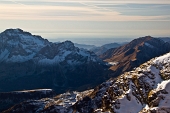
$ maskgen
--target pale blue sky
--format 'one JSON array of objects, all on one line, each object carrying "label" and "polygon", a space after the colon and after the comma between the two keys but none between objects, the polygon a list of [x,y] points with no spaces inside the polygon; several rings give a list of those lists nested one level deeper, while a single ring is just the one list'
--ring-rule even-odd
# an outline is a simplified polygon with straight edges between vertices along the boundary
[{"label": "pale blue sky", "polygon": [[0,0],[0,30],[1,32],[8,28],[20,28],[33,34],[41,35],[43,37],[52,40],[59,38],[120,38],[135,38],[148,35],[159,37],[161,36],[166,37],[170,36],[170,0],[73,0],[25,0]]}]

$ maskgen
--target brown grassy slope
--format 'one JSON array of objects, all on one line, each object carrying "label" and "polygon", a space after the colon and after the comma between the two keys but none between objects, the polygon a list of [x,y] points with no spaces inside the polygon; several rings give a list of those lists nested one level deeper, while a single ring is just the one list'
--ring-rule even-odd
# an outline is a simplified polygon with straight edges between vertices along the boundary
[{"label": "brown grassy slope", "polygon": [[[111,49],[104,53],[105,54],[99,55],[101,56],[99,57],[108,62],[119,62],[119,64],[114,66],[111,66],[110,69],[114,71],[118,74],[122,73],[123,72],[128,71],[151,59],[151,58],[159,56],[170,51],[170,44],[166,43],[161,40],[156,38],[152,38],[151,36],[146,36],[141,38],[135,39],[129,43],[125,45],[115,49]],[[146,45],[148,44],[152,45],[150,46]]]}]

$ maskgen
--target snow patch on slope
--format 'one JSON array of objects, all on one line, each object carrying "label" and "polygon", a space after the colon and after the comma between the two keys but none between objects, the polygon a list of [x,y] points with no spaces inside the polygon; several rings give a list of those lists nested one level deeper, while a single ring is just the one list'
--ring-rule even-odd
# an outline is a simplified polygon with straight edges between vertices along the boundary
[{"label": "snow patch on slope", "polygon": [[170,80],[165,80],[167,81],[164,81],[157,85],[159,86],[154,90],[157,92],[163,89],[168,92],[165,94],[160,94],[157,96],[163,96],[163,100],[162,98],[160,102],[159,101],[159,106],[157,107],[162,108],[166,107],[164,108],[170,108]]},{"label": "snow patch on slope", "polygon": [[119,62],[109,62],[107,63],[114,66],[119,64]]},{"label": "snow patch on slope", "polygon": [[170,62],[170,53],[168,53],[164,55],[156,58],[153,62],[156,64],[165,63]]},{"label": "snow patch on slope", "polygon": [[72,52],[70,51],[65,51],[64,54],[58,55],[56,56],[52,59],[44,58],[46,59],[39,60],[39,64],[53,64],[61,62],[65,60],[66,56],[70,54]]},{"label": "snow patch on slope", "polygon": [[13,56],[9,59],[7,59],[7,62],[24,62],[32,59],[35,55],[35,53],[34,53],[32,54],[31,54],[27,56],[23,56],[19,55]]},{"label": "snow patch on slope", "polygon": [[130,101],[128,100],[127,99],[126,95],[125,95],[121,98],[119,98],[120,105],[120,109],[116,109],[115,112],[118,113],[136,113],[140,111],[143,107],[143,106],[136,97],[132,95],[132,92],[131,88],[127,91],[128,96],[129,94],[131,99]]},{"label": "snow patch on slope", "polygon": [[152,45],[148,43],[144,43],[145,45],[151,48],[154,48],[154,46],[152,46]]}]

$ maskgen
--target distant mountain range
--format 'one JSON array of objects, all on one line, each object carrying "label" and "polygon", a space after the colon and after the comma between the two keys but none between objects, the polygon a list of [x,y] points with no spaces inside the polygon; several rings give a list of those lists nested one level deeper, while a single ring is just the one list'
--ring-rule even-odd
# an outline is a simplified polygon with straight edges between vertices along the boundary
[{"label": "distant mountain range", "polygon": [[46,98],[38,100],[29,100],[16,105],[7,110],[1,113],[18,113],[22,112],[29,113],[36,113],[34,112],[43,113],[55,113],[53,112],[60,113],[170,113],[170,101],[169,103],[170,96],[170,69],[169,71],[170,65],[170,53],[169,53],[162,56],[152,59],[133,70],[125,73],[114,79],[111,79],[103,83],[94,89],[85,91],[80,93],[81,92],[68,92],[57,96],[53,98]]},{"label": "distant mountain range", "polygon": [[0,34],[0,87],[0,92],[7,91],[21,90],[26,89],[49,88],[55,89],[57,93],[64,92],[68,90],[80,90],[92,87],[102,82],[107,78],[109,72],[108,67],[105,62],[104,62],[99,58],[92,52],[82,49],[76,48],[71,41],[66,41],[58,44],[50,42],[42,37],[33,35],[20,29],[8,29]]},{"label": "distant mountain range", "polygon": [[102,54],[108,50],[112,48],[117,48],[125,44],[123,43],[124,44],[112,43],[108,43],[110,44],[106,44],[100,47],[96,47],[89,50],[92,51],[97,55],[98,55],[98,56]]},{"label": "distant mountain range", "polygon": [[[74,43],[75,47],[82,48],[80,49],[85,49],[89,50],[93,52],[97,55],[99,56],[106,52],[107,50],[117,48],[124,45],[128,44],[130,42],[123,42],[119,43],[111,43],[105,44],[101,46],[97,46],[84,44],[80,44]],[[170,43],[170,38],[168,37],[160,37],[162,38],[158,38],[156,39],[160,39],[164,41],[165,42],[166,42]]]},{"label": "distant mountain range", "polygon": [[85,49],[89,50],[93,48],[97,48],[96,47],[95,45],[91,45],[83,44],[74,43],[74,46],[80,48],[81,49]]},{"label": "distant mountain range", "polygon": [[98,46],[90,45],[80,44],[74,43],[75,47],[77,47],[82,49],[86,49],[93,52],[97,55],[98,55],[98,56],[102,54],[108,50],[112,48],[116,48],[126,44],[127,43],[129,42],[123,42],[121,43],[111,43],[105,44],[101,46],[97,47]]}]

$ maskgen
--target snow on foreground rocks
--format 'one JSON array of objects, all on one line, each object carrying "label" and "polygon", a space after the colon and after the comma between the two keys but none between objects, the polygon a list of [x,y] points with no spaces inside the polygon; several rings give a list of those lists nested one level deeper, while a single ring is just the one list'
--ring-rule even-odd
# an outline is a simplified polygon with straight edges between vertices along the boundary
[{"label": "snow on foreground rocks", "polygon": [[170,113],[170,101],[169,103],[170,95],[170,79],[169,81],[170,75],[170,53],[167,53],[167,54],[157,58],[151,60],[143,64],[139,67],[133,70],[134,71],[127,72],[121,75],[117,78],[115,79],[111,79],[108,81],[104,83],[99,86],[90,94],[88,99],[84,99],[80,101],[77,102],[74,106],[74,107],[77,112],[84,113],[93,113],[91,112],[98,113],[104,112],[121,113]]},{"label": "snow on foreground rocks", "polygon": [[19,108],[29,108],[30,104],[34,109],[28,111],[34,113],[34,112],[49,113],[53,112],[62,113],[170,113],[170,79],[169,81],[170,73],[170,53],[167,53],[166,55],[153,59],[143,64],[139,67],[134,69],[133,71],[127,72],[121,75],[115,79],[111,79],[97,87],[93,90],[89,90],[84,92],[79,93],[75,92],[62,94],[52,99],[45,99],[28,101],[23,103],[12,108],[3,113],[8,113],[11,109],[13,113],[17,110],[22,110]]}]

